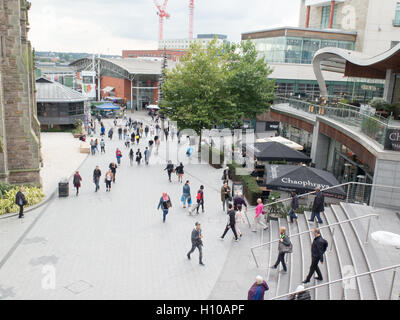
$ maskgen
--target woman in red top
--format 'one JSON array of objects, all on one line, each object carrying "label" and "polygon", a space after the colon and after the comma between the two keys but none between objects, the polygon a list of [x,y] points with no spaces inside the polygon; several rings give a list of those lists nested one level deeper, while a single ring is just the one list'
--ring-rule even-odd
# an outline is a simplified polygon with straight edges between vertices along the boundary
[{"label": "woman in red top", "polygon": [[74,186],[76,189],[76,194],[78,197],[79,191],[80,186],[81,188],[81,183],[82,179],[79,173],[79,171],[76,171],[75,176],[74,174],[73,182]]},{"label": "woman in red top", "polygon": [[121,161],[122,154],[120,150],[117,148],[116,152],[116,156],[118,165],[120,165]]}]

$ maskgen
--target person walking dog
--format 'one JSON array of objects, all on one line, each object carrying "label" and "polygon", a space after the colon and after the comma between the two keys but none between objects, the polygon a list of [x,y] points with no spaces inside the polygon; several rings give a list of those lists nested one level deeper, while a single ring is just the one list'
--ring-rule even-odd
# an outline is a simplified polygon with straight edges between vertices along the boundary
[{"label": "person walking dog", "polygon": [[191,237],[192,246],[191,250],[187,253],[187,256],[190,261],[190,256],[195,250],[197,248],[199,252],[199,263],[201,266],[205,266],[204,265],[202,261],[202,251],[203,243],[202,238],[203,238],[202,234],[201,225],[199,222],[195,222],[195,227],[192,232]]}]

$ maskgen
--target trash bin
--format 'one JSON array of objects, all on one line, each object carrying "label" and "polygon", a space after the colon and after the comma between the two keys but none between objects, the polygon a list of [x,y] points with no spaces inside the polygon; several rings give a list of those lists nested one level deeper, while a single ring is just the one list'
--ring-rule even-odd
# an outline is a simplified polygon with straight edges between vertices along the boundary
[{"label": "trash bin", "polygon": [[67,179],[64,179],[59,182],[59,197],[68,197],[69,195],[69,183]]}]

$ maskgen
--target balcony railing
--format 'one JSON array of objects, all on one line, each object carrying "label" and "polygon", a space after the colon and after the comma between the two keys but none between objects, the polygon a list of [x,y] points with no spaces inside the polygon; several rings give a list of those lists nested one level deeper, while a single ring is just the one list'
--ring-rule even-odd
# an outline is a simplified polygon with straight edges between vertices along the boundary
[{"label": "balcony railing", "polygon": [[355,128],[384,147],[387,130],[389,126],[389,119],[386,119],[377,115],[373,115],[357,107],[341,103],[328,103],[325,105],[320,105],[300,100],[280,96],[276,96],[275,99],[274,104],[289,104],[289,106],[298,110],[308,113],[327,117],[345,124],[348,126]]}]

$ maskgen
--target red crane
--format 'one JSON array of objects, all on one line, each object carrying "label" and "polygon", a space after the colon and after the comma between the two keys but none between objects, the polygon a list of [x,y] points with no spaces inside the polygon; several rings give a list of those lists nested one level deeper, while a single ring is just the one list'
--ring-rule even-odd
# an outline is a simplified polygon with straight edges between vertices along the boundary
[{"label": "red crane", "polygon": [[189,0],[189,11],[190,9],[189,18],[189,39],[193,39],[193,33],[194,15],[194,0]]},{"label": "red crane", "polygon": [[166,12],[166,8],[168,1],[169,0],[165,0],[163,5],[158,4],[158,2],[157,0],[153,0],[155,5],[157,8],[158,9],[157,14],[159,17],[159,40],[163,40],[163,30],[164,18],[170,19],[170,15]]}]

